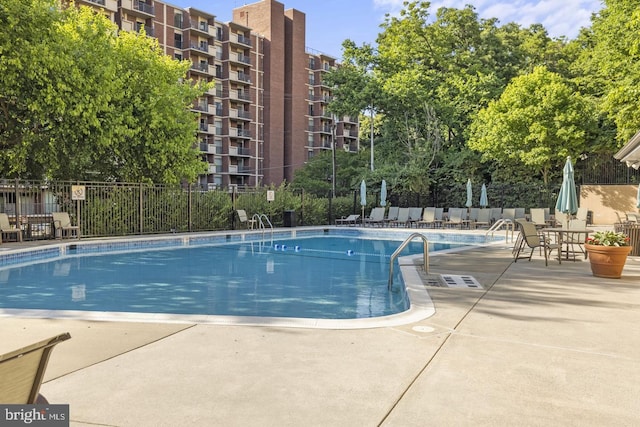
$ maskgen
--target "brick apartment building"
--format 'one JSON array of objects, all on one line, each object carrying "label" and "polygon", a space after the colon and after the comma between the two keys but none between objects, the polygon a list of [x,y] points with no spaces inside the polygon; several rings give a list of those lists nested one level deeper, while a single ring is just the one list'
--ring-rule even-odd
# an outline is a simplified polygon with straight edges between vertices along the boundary
[{"label": "brick apartment building", "polygon": [[148,36],[157,38],[166,54],[177,59],[189,59],[192,63],[189,78],[215,83],[215,87],[194,103],[194,111],[198,112],[200,122],[197,143],[209,167],[208,173],[199,177],[199,184],[207,188],[253,187],[292,180],[294,171],[321,150],[331,150],[335,132],[336,148],[354,152],[359,149],[357,117],[333,118],[326,109],[332,94],[331,88],[323,85],[323,75],[337,65],[336,58],[305,48],[305,14],[295,9],[285,9],[284,4],[274,0],[263,0],[233,9],[232,22],[223,23],[217,20],[214,12],[189,8],[183,9],[158,0],[76,0],[76,4],[90,6],[105,13],[123,31],[138,31],[143,28]]}]

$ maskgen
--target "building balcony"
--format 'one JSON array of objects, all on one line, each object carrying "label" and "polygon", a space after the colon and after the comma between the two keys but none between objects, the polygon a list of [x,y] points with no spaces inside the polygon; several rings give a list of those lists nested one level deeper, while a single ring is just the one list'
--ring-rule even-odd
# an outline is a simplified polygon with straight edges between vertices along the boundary
[{"label": "building balcony", "polygon": [[210,71],[210,67],[209,64],[193,63],[189,71],[200,73],[207,75],[211,75]]},{"label": "building balcony", "polygon": [[251,138],[251,131],[244,129],[243,129],[231,127],[229,129],[229,137],[247,138]]},{"label": "building balcony", "polygon": [[99,7],[114,13],[117,12],[118,7],[117,0],[77,0],[76,3],[82,5],[86,5],[92,7],[99,6]]},{"label": "building balcony", "polygon": [[229,55],[229,59],[230,61],[239,63],[244,64],[251,64],[251,61],[249,56],[239,53],[234,52],[230,52]]},{"label": "building balcony", "polygon": [[251,116],[250,112],[244,110],[234,109],[230,109],[229,112],[229,117],[231,118],[243,120],[251,120]]},{"label": "building balcony", "polygon": [[211,25],[204,21],[200,21],[198,22],[191,22],[189,28],[196,33],[202,35],[206,37],[215,39],[216,33],[215,26]]},{"label": "building balcony", "polygon": [[230,90],[229,98],[238,101],[250,102],[251,98],[250,94],[233,90],[231,92]]},{"label": "building balcony", "polygon": [[249,75],[243,72],[230,71],[229,74],[229,79],[232,80],[250,84],[251,83],[251,79]]},{"label": "building balcony", "polygon": [[204,54],[208,56],[214,56],[215,54],[215,50],[209,43],[203,42],[199,42],[201,43],[190,43],[189,48],[189,49],[197,51],[198,54]]},{"label": "building balcony", "polygon": [[239,44],[245,46],[251,46],[251,40],[250,38],[240,34],[231,33],[229,39],[230,42],[234,44]]},{"label": "building balcony", "polygon": [[214,144],[204,143],[200,143],[200,151],[210,154],[215,154],[215,146]]},{"label": "building balcony", "polygon": [[147,18],[151,18],[155,17],[155,11],[153,6],[140,0],[121,0],[121,7],[128,15],[132,15]]}]

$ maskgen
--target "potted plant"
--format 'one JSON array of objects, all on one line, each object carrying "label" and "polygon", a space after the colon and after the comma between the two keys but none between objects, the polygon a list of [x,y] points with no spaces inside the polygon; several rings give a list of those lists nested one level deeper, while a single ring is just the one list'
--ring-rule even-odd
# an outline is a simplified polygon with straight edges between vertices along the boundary
[{"label": "potted plant", "polygon": [[597,277],[610,278],[620,278],[628,255],[631,249],[629,237],[620,232],[608,231],[599,231],[586,239],[585,246],[588,253],[593,275]]}]

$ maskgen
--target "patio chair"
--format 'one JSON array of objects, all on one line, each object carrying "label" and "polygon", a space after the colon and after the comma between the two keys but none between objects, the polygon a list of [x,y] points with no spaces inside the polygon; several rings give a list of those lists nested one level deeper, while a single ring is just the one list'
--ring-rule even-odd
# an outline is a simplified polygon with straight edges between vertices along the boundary
[{"label": "patio chair", "polygon": [[355,226],[360,218],[360,214],[352,214],[347,217],[343,217],[335,220],[336,225],[346,225],[351,226],[351,225]]},{"label": "patio chair", "polygon": [[531,208],[530,210],[531,222],[534,223],[536,227],[541,228],[546,227],[547,225],[544,208]]},{"label": "patio chair", "polygon": [[481,227],[489,227],[491,223],[491,209],[485,209],[479,209],[477,217],[473,223],[473,224],[476,228],[480,226]]},{"label": "patio chair", "polygon": [[423,214],[421,219],[416,223],[418,227],[422,227],[423,225],[428,226],[435,226],[436,222],[435,216],[436,212],[436,208],[434,207],[425,207],[423,211]]},{"label": "patio chair", "polygon": [[80,226],[72,226],[70,218],[68,212],[53,212],[52,215],[53,219],[54,231],[56,238],[73,237],[80,238]]},{"label": "patio chair", "polygon": [[504,208],[502,211],[502,219],[508,220],[512,221],[512,222],[516,220],[516,209],[514,208]]},{"label": "patio chair", "polygon": [[461,228],[465,222],[464,216],[467,210],[460,208],[449,208],[448,213],[448,221],[446,222],[447,226],[452,227],[456,226]]},{"label": "patio chair", "polygon": [[436,208],[435,211],[435,226],[441,227],[444,222],[444,217],[443,219],[444,212],[444,208]]},{"label": "patio chair", "polygon": [[491,208],[491,223],[495,223],[498,220],[502,218],[502,208]]},{"label": "patio chair", "polygon": [[400,208],[398,212],[397,219],[393,221],[390,222],[391,224],[399,227],[401,225],[406,227],[408,225],[409,221],[409,212],[410,212],[409,208]]},{"label": "patio chair", "polygon": [[391,223],[397,220],[400,208],[397,206],[390,206],[387,212],[387,216],[384,219],[384,223],[387,224]]},{"label": "patio chair", "polygon": [[256,224],[256,220],[252,218],[249,218],[245,210],[241,209],[236,210],[240,223],[245,225],[247,229],[252,229],[254,228]]},{"label": "patio chair", "polygon": [[[535,248],[539,248],[544,252],[545,266],[547,266],[549,256],[553,250],[558,250],[558,256],[560,259],[559,245],[548,241],[541,235],[538,232],[535,225],[531,222],[521,219],[516,221],[520,228],[520,232],[513,249],[514,262],[517,262],[517,260],[526,258],[530,261]],[[529,247],[530,251],[528,255],[520,255]]]},{"label": "patio chair", "polygon": [[422,215],[423,209],[420,207],[413,207],[409,208],[409,216],[408,223],[411,228],[415,223],[417,228],[417,222],[421,220],[422,219]]},{"label": "patio chair", "polygon": [[4,239],[5,235],[14,235],[17,242],[22,242],[22,230],[19,228],[11,228],[8,216],[6,213],[0,213],[0,232],[2,236],[0,239],[0,244]]},{"label": "patio chair", "polygon": [[64,333],[56,336],[5,354],[0,356],[0,393],[0,402],[4,404],[47,404],[47,401],[39,392],[51,351],[55,345],[70,338],[70,333]]},{"label": "patio chair", "polygon": [[384,220],[385,208],[383,207],[374,207],[371,211],[369,216],[363,219],[363,224],[365,225],[370,224],[374,226],[380,226],[384,224]]}]

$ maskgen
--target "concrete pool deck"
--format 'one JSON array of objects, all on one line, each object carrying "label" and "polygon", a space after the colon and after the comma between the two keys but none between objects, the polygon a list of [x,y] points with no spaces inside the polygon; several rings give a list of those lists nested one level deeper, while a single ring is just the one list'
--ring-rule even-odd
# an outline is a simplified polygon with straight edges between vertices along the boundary
[{"label": "concrete pool deck", "polygon": [[69,403],[72,426],[318,426],[527,425],[631,426],[640,423],[640,257],[629,257],[621,280],[593,278],[587,260],[544,264],[544,259],[536,253],[531,261],[512,262],[511,245],[501,244],[431,258],[431,272],[472,275],[485,289],[428,288],[437,312],[427,319],[406,325],[371,329],[338,330],[220,325],[111,322],[54,319],[0,318],[0,354],[61,332],[71,332],[72,339],[57,346],[52,355],[41,392],[53,403]]}]

